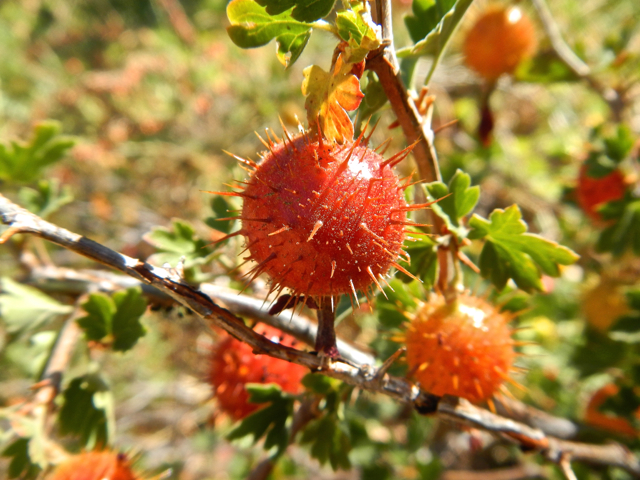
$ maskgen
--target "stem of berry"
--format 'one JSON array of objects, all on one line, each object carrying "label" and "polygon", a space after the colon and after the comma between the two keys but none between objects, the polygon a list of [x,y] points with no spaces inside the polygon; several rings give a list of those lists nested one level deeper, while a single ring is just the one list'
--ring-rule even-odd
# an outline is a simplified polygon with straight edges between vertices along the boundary
[{"label": "stem of berry", "polygon": [[334,298],[328,297],[322,297],[320,300],[320,307],[317,314],[318,320],[318,329],[316,338],[315,349],[317,353],[332,358],[338,358],[339,354],[336,343],[336,337],[334,324],[335,320]]}]

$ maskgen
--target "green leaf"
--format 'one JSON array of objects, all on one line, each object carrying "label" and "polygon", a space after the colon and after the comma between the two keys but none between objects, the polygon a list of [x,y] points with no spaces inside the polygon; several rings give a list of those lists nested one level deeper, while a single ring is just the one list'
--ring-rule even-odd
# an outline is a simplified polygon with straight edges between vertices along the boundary
[{"label": "green leaf", "polygon": [[110,343],[114,351],[126,351],[132,348],[145,333],[145,329],[140,322],[140,317],[145,313],[147,304],[138,287],[114,293],[112,297],[102,294],[91,294],[89,300],[82,305],[88,315],[78,319],[78,323],[85,333],[88,340]]},{"label": "green leaf", "polygon": [[341,382],[339,380],[328,377],[321,374],[314,373],[310,373],[304,376],[301,383],[306,387],[306,389],[314,393],[321,395],[326,395],[333,390],[337,390]]},{"label": "green leaf", "polygon": [[263,46],[275,39],[278,45],[277,52],[278,59],[286,67],[290,66],[297,60],[307,43],[313,26],[295,19],[292,15],[292,9],[272,16],[268,13],[266,9],[253,0],[232,0],[227,7],[227,15],[231,24],[227,31],[232,41],[241,48],[253,48]]},{"label": "green leaf", "polygon": [[29,446],[30,438],[19,438],[9,445],[2,453],[3,457],[11,458],[8,469],[8,479],[19,478],[23,480],[28,480],[35,479],[42,470],[37,465],[32,462],[29,453]]},{"label": "green leaf", "polygon": [[375,24],[364,4],[358,2],[353,4],[351,9],[339,11],[336,16],[336,26],[338,30],[338,35],[349,44],[346,51],[345,62],[352,63],[357,63],[363,61],[369,52],[378,48],[381,43],[381,34],[380,27]]},{"label": "green leaf", "polygon": [[605,220],[613,220],[612,224],[602,231],[596,245],[597,252],[611,252],[614,256],[619,257],[623,255],[627,250],[631,250],[636,256],[640,256],[640,199],[635,199],[628,194],[625,200],[609,202],[604,207],[599,210]]},{"label": "green leaf", "polygon": [[36,188],[22,187],[18,192],[18,196],[22,205],[30,211],[42,218],[45,218],[73,200],[73,196],[71,190],[68,186],[60,187],[60,183],[56,178],[49,180],[43,180],[39,181]]},{"label": "green leaf", "polygon": [[252,403],[269,403],[269,404],[243,419],[239,426],[228,434],[227,439],[232,440],[251,435],[254,443],[266,435],[264,445],[265,451],[276,447],[272,459],[283,454],[289,442],[289,431],[286,425],[287,420],[292,414],[293,410],[294,396],[284,393],[277,384],[247,384],[246,389],[250,396],[248,400]]},{"label": "green leaf", "polygon": [[219,194],[213,197],[211,203],[211,207],[215,215],[214,217],[210,217],[205,220],[205,223],[212,228],[228,234],[233,227],[235,220],[218,220],[218,218],[224,218],[229,217],[229,211],[232,210],[231,206],[225,198]]},{"label": "green leaf", "polygon": [[366,121],[386,104],[388,100],[383,88],[378,78],[374,72],[370,71],[366,71],[364,77],[363,77],[366,83],[363,89],[364,97],[358,111],[359,122]]},{"label": "green leaf", "polygon": [[[435,284],[438,270],[437,253],[437,243],[429,237],[421,235],[415,235],[415,242],[406,242],[405,250],[411,259],[411,263],[405,267],[410,273],[419,278],[424,282],[424,288],[429,289]],[[399,278],[406,283],[413,281],[411,277],[404,275]]]},{"label": "green leaf", "polygon": [[28,183],[38,179],[41,175],[44,168],[62,159],[70,148],[74,145],[74,141],[66,137],[59,136],[61,128],[57,122],[48,121],[39,124],[35,127],[32,140],[27,144],[12,142],[10,147],[0,144],[0,180],[24,183]]},{"label": "green leaf", "polygon": [[328,15],[332,10],[336,0],[256,0],[258,4],[266,8],[266,12],[272,16],[278,15],[287,11],[293,7],[291,13],[291,17],[301,22],[311,23]]},{"label": "green leaf", "polygon": [[411,47],[400,49],[396,52],[399,58],[433,56],[434,60],[425,83],[429,81],[433,72],[446,48],[448,42],[473,0],[413,0],[413,15],[406,17],[405,22],[415,45]]},{"label": "green leaf", "polygon": [[79,436],[84,447],[89,450],[96,446],[110,444],[114,435],[114,429],[113,400],[107,383],[96,374],[89,374],[73,379],[63,393],[64,402],[58,417],[60,435],[70,435]]},{"label": "green leaf", "polygon": [[480,190],[479,186],[470,187],[471,179],[469,175],[458,169],[450,181],[448,187],[441,182],[434,182],[426,185],[425,190],[430,201],[442,199],[438,202],[433,204],[431,208],[438,216],[444,220],[448,229],[456,234],[460,240],[464,238],[468,235],[468,229],[462,225],[462,219],[472,211],[479,200]]},{"label": "green leaf", "polygon": [[533,57],[525,60],[519,65],[514,73],[515,80],[523,82],[538,83],[570,82],[579,80],[579,77],[560,59],[555,51],[551,50],[547,50],[539,53]]},{"label": "green leaf", "polygon": [[516,204],[504,210],[498,209],[491,213],[489,221],[475,214],[468,223],[473,229],[469,234],[469,238],[474,239],[485,238],[485,244],[480,256],[479,266],[483,277],[488,278],[500,291],[504,288],[509,278],[512,278],[518,287],[527,292],[534,290],[543,291],[542,284],[540,280],[542,273],[556,277],[560,274],[559,265],[569,265],[575,262],[580,257],[571,250],[534,234],[526,233],[527,225],[521,218],[521,212]]},{"label": "green leaf", "polygon": [[172,223],[172,228],[157,227],[143,237],[147,242],[156,248],[158,252],[150,257],[149,262],[156,264],[163,265],[166,263],[173,266],[177,265],[181,257],[185,257],[184,268],[188,269],[205,263],[209,260],[212,250],[207,243],[196,235],[193,227],[185,221],[175,219]]},{"label": "green leaf", "polygon": [[8,332],[22,334],[27,331],[34,330],[54,320],[61,315],[69,314],[74,309],[70,306],[64,305],[34,288],[17,283],[4,276],[0,281],[0,317],[4,322]]},{"label": "green leaf", "polygon": [[625,125],[619,125],[617,129],[616,134],[604,139],[605,154],[616,163],[618,163],[625,159],[629,154],[635,142],[635,138],[630,128]]},{"label": "green leaf", "polygon": [[351,449],[351,442],[348,434],[339,421],[337,414],[333,413],[324,416],[309,423],[303,432],[300,443],[310,445],[310,450],[311,456],[317,459],[323,465],[329,461],[334,471],[340,469],[349,470],[351,465],[348,454]]}]

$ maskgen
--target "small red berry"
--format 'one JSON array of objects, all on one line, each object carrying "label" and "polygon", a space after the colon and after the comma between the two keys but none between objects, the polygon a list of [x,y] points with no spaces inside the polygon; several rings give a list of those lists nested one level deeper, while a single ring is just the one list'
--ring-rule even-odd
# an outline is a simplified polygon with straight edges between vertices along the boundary
[{"label": "small red berry", "polygon": [[493,6],[483,13],[469,31],[465,39],[463,48],[466,64],[484,78],[493,81],[505,73],[512,74],[521,61],[532,55],[536,48],[537,43],[534,26],[529,18],[517,7],[506,8],[499,6]]},{"label": "small red berry", "polygon": [[387,160],[366,145],[361,138],[343,145],[328,143],[303,135],[277,143],[270,142],[259,166],[248,160],[241,160],[255,168],[243,192],[226,193],[243,197],[241,234],[245,235],[250,259],[258,263],[250,273],[255,276],[265,271],[272,279],[271,291],[279,292],[288,287],[294,296],[327,297],[346,293],[355,295],[357,290],[366,291],[373,283],[382,288],[379,282],[392,266],[404,271],[396,262],[403,252],[408,211],[422,206],[408,206],[403,195],[404,188],[391,168],[408,154],[406,150]]},{"label": "small red berry", "polygon": [[133,473],[130,463],[125,454],[109,451],[91,451],[72,456],[62,463],[57,466],[49,480],[135,480],[140,478]]},{"label": "small red berry", "polygon": [[578,203],[584,212],[593,220],[597,222],[602,221],[598,208],[605,203],[623,198],[625,193],[626,187],[624,176],[619,170],[614,170],[606,176],[599,178],[589,176],[588,171],[588,167],[586,164],[581,166],[576,193]]},{"label": "small red berry", "polygon": [[448,394],[462,397],[474,402],[478,402],[490,399],[508,377],[515,357],[514,344],[508,323],[512,316],[501,312],[484,299],[467,294],[462,294],[453,302],[448,304],[441,295],[434,295],[431,300],[420,308],[407,328],[406,335],[407,361],[411,373],[424,389],[436,395]]},{"label": "small red berry", "polygon": [[[213,387],[220,409],[236,420],[242,419],[259,408],[259,404],[248,403],[249,396],[245,388],[246,383],[277,383],[285,392],[296,394],[302,391],[301,380],[308,371],[304,367],[265,355],[256,355],[248,344],[241,342],[230,336],[226,336],[214,347],[211,358],[210,382]],[[290,347],[295,345],[296,339],[272,327],[262,325],[256,330],[272,341]]]}]

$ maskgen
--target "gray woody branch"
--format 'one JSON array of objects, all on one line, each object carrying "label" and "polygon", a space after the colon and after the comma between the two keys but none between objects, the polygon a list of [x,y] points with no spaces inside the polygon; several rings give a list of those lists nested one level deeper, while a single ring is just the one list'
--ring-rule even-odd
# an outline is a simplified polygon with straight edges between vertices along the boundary
[{"label": "gray woody branch", "polygon": [[521,446],[524,450],[540,452],[548,460],[558,463],[573,460],[585,461],[595,464],[620,467],[640,479],[640,461],[621,444],[592,445],[562,440],[545,434],[542,430],[505,418],[473,405],[466,400],[450,396],[439,397],[424,391],[417,385],[406,379],[388,375],[384,369],[367,364],[359,364],[322,357],[274,343],[245,325],[242,319],[213,302],[209,296],[185,284],[174,273],[116,252],[98,243],[45,221],[0,195],[0,220],[9,227],[0,238],[1,244],[17,233],[31,234],[45,239],[109,267],[120,271],[147,285],[152,286],[178,303],[192,310],[209,324],[223,329],[236,338],[250,345],[256,353],[262,353],[307,367],[313,372],[318,372],[371,392],[381,393],[400,401],[411,404],[420,414],[434,414],[440,418],[491,432]]}]

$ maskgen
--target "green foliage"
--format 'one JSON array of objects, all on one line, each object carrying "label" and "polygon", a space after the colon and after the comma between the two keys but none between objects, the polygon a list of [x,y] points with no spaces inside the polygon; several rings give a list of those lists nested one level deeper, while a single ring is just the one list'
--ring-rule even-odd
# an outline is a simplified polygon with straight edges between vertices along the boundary
[{"label": "green foliage", "polygon": [[364,60],[369,51],[376,49],[380,46],[379,27],[373,23],[363,4],[354,2],[351,9],[347,10],[342,10],[338,12],[335,21],[339,36],[350,45],[346,61],[352,63],[356,63]]},{"label": "green foliage", "polygon": [[79,438],[83,448],[89,450],[98,446],[103,446],[111,444],[114,438],[115,426],[113,398],[108,385],[98,374],[89,374],[73,379],[64,391],[63,396],[64,401],[58,417],[60,435],[71,435]]},{"label": "green foliage", "polygon": [[424,56],[434,56],[434,61],[424,84],[429,81],[449,41],[473,0],[414,0],[412,4],[413,15],[405,17],[405,23],[412,39],[415,44],[411,47],[402,48],[396,51],[399,58],[418,58]]},{"label": "green foliage", "polygon": [[300,444],[309,445],[311,456],[319,460],[322,465],[329,462],[334,471],[340,469],[347,470],[352,466],[348,456],[351,449],[350,435],[344,420],[344,405],[342,401],[346,393],[351,391],[351,387],[333,379],[328,381],[317,379],[318,375],[311,374],[304,377],[303,382],[308,389],[324,397],[324,405],[318,418],[310,422],[305,428],[300,439]]},{"label": "green foliage", "polygon": [[[437,255],[437,244],[432,238],[422,235],[413,235],[414,241],[410,241],[406,243],[405,250],[411,259],[411,263],[405,268],[418,278],[422,280],[424,284],[424,288],[429,289],[435,284],[438,270]],[[413,281],[412,277],[405,275],[399,277],[406,283]],[[411,230],[408,235],[411,236]]]},{"label": "green foliage", "polygon": [[505,210],[497,209],[490,214],[489,221],[475,214],[468,223],[473,228],[468,237],[472,239],[486,239],[480,257],[479,266],[483,277],[488,278],[499,290],[503,289],[510,278],[524,291],[543,290],[541,279],[542,273],[555,277],[560,275],[559,265],[569,265],[577,261],[578,255],[568,248],[534,234],[527,233],[527,226],[517,205],[513,205]]},{"label": "green foliage", "polygon": [[24,145],[13,141],[10,146],[0,144],[0,180],[4,180],[19,183],[30,183],[40,178],[44,169],[62,159],[70,148],[74,145],[74,141],[60,135],[60,125],[55,122],[43,122],[35,127],[32,141]]},{"label": "green foliage", "polygon": [[63,315],[68,314],[74,309],[70,306],[64,305],[38,290],[32,287],[20,284],[4,276],[0,281],[0,317],[3,321],[8,332],[20,335],[36,330]]},{"label": "green foliage", "polygon": [[209,261],[213,252],[207,242],[197,236],[193,227],[185,221],[174,219],[172,223],[172,230],[164,227],[157,227],[143,237],[159,251],[149,258],[149,262],[159,265],[168,264],[175,267],[183,256],[184,258],[184,273],[187,280],[196,284],[205,279],[199,267]]},{"label": "green foliage", "polygon": [[519,81],[533,83],[552,83],[578,81],[579,77],[562,61],[554,51],[541,51],[533,57],[525,60],[519,65],[514,74],[515,79]]},{"label": "green foliage", "polygon": [[605,228],[601,233],[596,245],[596,250],[600,252],[611,252],[618,258],[628,251],[632,251],[634,255],[640,256],[640,199],[634,198],[630,191],[623,200],[609,202],[602,207],[599,211],[604,219],[610,221],[610,225]]},{"label": "green foliage", "polygon": [[328,15],[333,8],[336,0],[256,0],[257,3],[266,8],[267,13],[272,16],[279,15],[292,9],[290,13],[292,18],[301,22],[311,23]]},{"label": "green foliage", "polygon": [[283,65],[290,66],[297,60],[310,38],[312,27],[305,22],[295,18],[291,9],[275,15],[268,14],[267,9],[253,0],[232,0],[227,7],[227,15],[231,24],[227,31],[232,41],[241,48],[251,48],[263,46],[275,39],[277,43],[277,57]]},{"label": "green foliage", "polygon": [[221,195],[216,195],[211,201],[211,207],[215,216],[206,218],[205,223],[210,227],[228,234],[232,230],[235,220],[217,220],[220,218],[227,218],[231,209],[229,202]]},{"label": "green foliage", "polygon": [[277,384],[247,384],[246,389],[249,394],[249,402],[254,403],[270,403],[247,417],[227,436],[228,441],[252,435],[254,444],[266,434],[264,445],[265,450],[275,449],[271,458],[276,458],[283,454],[289,443],[289,430],[287,426],[287,420],[292,414],[295,397],[282,391]]},{"label": "green foliage", "polygon": [[78,319],[78,323],[85,333],[87,340],[110,344],[114,351],[127,351],[133,347],[146,331],[140,322],[141,316],[145,313],[147,304],[141,293],[140,289],[136,287],[123,291],[116,292],[110,297],[104,294],[91,294],[89,298],[82,306],[88,315]]},{"label": "green foliage", "polygon": [[468,233],[468,229],[463,225],[462,220],[465,217],[473,210],[479,199],[480,193],[480,186],[470,187],[471,179],[469,175],[458,169],[450,181],[448,186],[441,182],[434,182],[424,186],[430,201],[439,200],[430,207],[445,223],[448,229],[457,235],[460,240],[466,237]]},{"label": "green foliage", "polygon": [[36,464],[32,463],[29,453],[29,438],[19,438],[12,443],[2,451],[2,457],[11,458],[8,469],[8,476],[10,479],[17,478],[24,480],[29,480],[34,479],[40,474],[41,470]]},{"label": "green foliage", "polygon": [[67,185],[61,187],[60,182],[55,178],[50,180],[41,180],[37,183],[36,188],[23,187],[19,190],[18,195],[21,204],[30,211],[42,218],[45,218],[54,213],[63,206],[73,201],[73,197],[70,187]]}]

